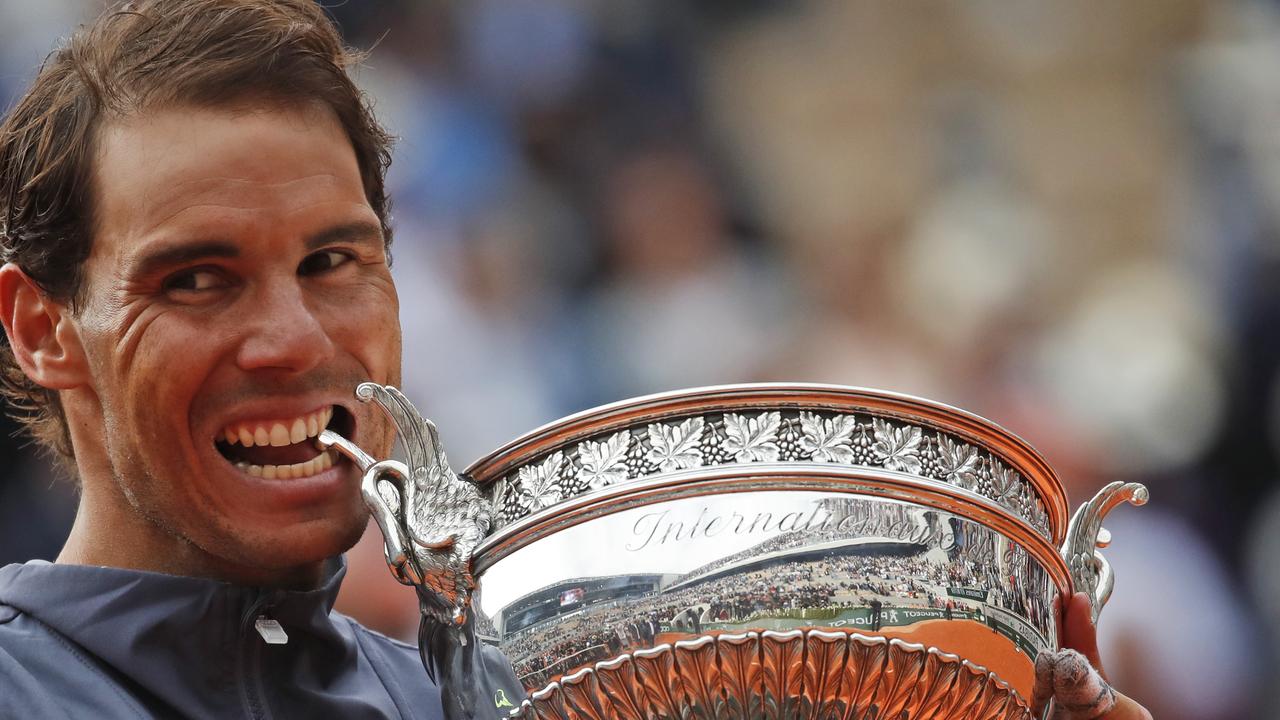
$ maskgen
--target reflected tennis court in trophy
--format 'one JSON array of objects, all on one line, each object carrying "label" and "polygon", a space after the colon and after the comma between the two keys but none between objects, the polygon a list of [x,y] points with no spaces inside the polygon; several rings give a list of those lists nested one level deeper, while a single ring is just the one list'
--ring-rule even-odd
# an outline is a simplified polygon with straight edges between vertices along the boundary
[{"label": "reflected tennis court in trophy", "polygon": [[474,554],[476,636],[503,649],[531,697],[514,714],[528,718],[1029,718],[1035,654],[1059,647],[1058,605],[1075,590],[1091,594],[1095,615],[1111,591],[1111,572],[1095,549],[1106,542],[1101,516],[1122,502],[1145,502],[1145,487],[1115,483],[1069,519],[1067,499],[1053,471],[1030,446],[989,421],[944,405],[891,393],[835,386],[772,384],[705,388],[640,398],[581,413],[527,434],[467,469],[489,504],[493,526]]}]

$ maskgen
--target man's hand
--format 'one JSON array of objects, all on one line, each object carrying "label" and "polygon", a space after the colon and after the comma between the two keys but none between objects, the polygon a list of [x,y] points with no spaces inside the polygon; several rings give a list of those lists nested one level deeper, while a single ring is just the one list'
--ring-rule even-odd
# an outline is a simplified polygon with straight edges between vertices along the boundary
[{"label": "man's hand", "polygon": [[1054,653],[1041,653],[1036,662],[1036,684],[1032,705],[1033,715],[1039,719],[1050,699],[1054,700],[1055,711],[1049,720],[1152,720],[1150,713],[1137,703],[1114,690],[1105,679],[1097,647],[1096,630],[1092,622],[1089,598],[1083,593],[1076,593],[1067,604],[1063,625],[1064,649]]}]

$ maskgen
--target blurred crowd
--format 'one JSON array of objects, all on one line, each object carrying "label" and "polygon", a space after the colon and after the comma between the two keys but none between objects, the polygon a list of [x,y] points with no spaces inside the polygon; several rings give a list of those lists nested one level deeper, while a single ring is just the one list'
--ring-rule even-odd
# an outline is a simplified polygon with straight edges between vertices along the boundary
[{"label": "blurred crowd", "polygon": [[[601,402],[693,385],[768,380],[816,381],[886,388],[941,400],[988,416],[1029,440],[1050,459],[1077,504],[1110,479],[1141,480],[1151,488],[1151,506],[1118,510],[1110,523],[1118,590],[1102,619],[1103,649],[1113,681],[1164,720],[1280,717],[1280,492],[1280,4],[1272,0],[1031,0],[468,0],[334,0],[328,4],[351,44],[371,51],[358,76],[399,141],[391,177],[405,353],[405,390],[436,423],[459,467],[534,426]],[[55,556],[74,510],[75,491],[4,425],[0,434],[0,563]],[[0,104],[7,108],[59,38],[102,9],[103,0],[0,0]],[[376,537],[353,550],[342,606],[391,633],[413,636],[414,599],[387,575]]]}]

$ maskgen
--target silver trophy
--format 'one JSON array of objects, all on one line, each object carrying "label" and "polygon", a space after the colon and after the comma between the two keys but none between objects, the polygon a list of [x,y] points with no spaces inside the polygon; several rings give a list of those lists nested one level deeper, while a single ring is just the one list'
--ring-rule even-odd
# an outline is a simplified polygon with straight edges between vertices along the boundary
[{"label": "silver trophy", "polygon": [[365,383],[356,396],[380,404],[400,430],[408,462],[376,461],[333,432],[322,433],[320,443],[337,448],[363,468],[363,496],[386,539],[386,560],[397,580],[416,588],[424,617],[420,643],[426,668],[442,682],[449,718],[487,717],[466,689],[484,684],[475,646],[493,644],[506,655],[529,697],[509,709],[513,718],[965,719],[1030,718],[1035,656],[1060,645],[1060,604],[1077,590],[1092,598],[1095,621],[1113,586],[1112,573],[1098,550],[1110,541],[1101,519],[1120,503],[1144,504],[1148,491],[1136,483],[1112,483],[1067,520],[1068,501],[1055,474],[1030,446],[987,420],[945,405],[896,394],[838,386],[777,384],[703,388],[640,398],[580,413],[526,434],[457,474],[450,469],[433,426],[394,388]]}]

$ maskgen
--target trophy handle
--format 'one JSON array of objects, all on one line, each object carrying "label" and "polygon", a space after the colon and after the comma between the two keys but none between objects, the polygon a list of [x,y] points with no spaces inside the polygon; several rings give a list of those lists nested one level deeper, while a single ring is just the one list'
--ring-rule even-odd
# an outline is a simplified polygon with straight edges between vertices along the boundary
[{"label": "trophy handle", "polygon": [[378,488],[380,482],[386,481],[392,484],[401,503],[406,496],[406,483],[411,482],[408,468],[402,463],[392,460],[383,460],[366,469],[362,478],[361,491],[365,503],[384,537],[384,555],[390,572],[401,584],[419,586],[424,582],[414,562],[409,561],[412,545],[397,514],[397,508],[389,504]]},{"label": "trophy handle", "polygon": [[357,465],[362,472],[361,493],[365,504],[378,526],[384,538],[384,555],[389,568],[395,578],[404,585],[416,585],[421,583],[421,578],[409,559],[410,545],[394,509],[388,505],[378,489],[378,483],[384,479],[396,486],[400,498],[404,497],[404,485],[409,476],[409,470],[404,464],[391,460],[377,461],[348,439],[330,430],[323,430],[317,438],[317,444],[322,449],[335,448]]},{"label": "trophy handle", "polygon": [[[464,625],[475,584],[471,571],[471,554],[488,532],[492,513],[475,483],[451,470],[433,423],[422,416],[403,393],[394,387],[364,381],[354,392],[358,400],[377,404],[393,423],[407,456],[407,464],[392,460],[377,461],[346,438],[327,430],[319,434],[318,445],[323,449],[334,448],[352,460],[362,471],[361,493],[364,501],[384,536],[386,562],[398,582],[418,588],[423,612],[446,624]],[[396,491],[385,498],[379,487],[382,482],[388,482]]]},{"label": "trophy handle", "polygon": [[1104,487],[1089,501],[1078,508],[1069,522],[1066,538],[1060,552],[1068,566],[1074,589],[1088,594],[1092,608],[1092,620],[1096,624],[1102,609],[1111,596],[1115,584],[1112,568],[1097,548],[1106,548],[1111,542],[1110,534],[1101,524],[1108,512],[1127,502],[1136,506],[1145,505],[1149,498],[1149,492],[1144,484],[1116,481]]},{"label": "trophy handle", "polygon": [[[447,720],[473,720],[493,697],[494,688],[518,698],[524,695],[505,658],[485,661],[487,650],[476,643],[471,600],[475,584],[471,571],[471,555],[490,529],[491,512],[478,487],[468,478],[451,470],[434,425],[395,387],[364,382],[354,392],[359,401],[376,403],[392,422],[407,456],[407,462],[376,459],[339,434],[325,429],[316,440],[321,449],[333,448],[348,458],[362,471],[361,495],[384,537],[386,561],[395,579],[416,589],[420,612],[419,651],[426,672],[441,685],[441,699]],[[384,495],[379,486],[385,482],[395,490]]]}]

